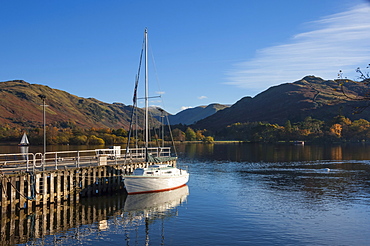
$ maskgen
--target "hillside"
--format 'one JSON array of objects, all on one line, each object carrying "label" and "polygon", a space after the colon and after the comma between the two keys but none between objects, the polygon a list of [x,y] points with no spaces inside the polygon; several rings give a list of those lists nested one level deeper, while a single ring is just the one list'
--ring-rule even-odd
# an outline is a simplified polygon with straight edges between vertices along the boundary
[{"label": "hillside", "polygon": [[[184,110],[175,115],[168,115],[166,111],[162,112],[169,116],[171,124],[195,124],[191,127],[198,129],[206,129],[216,131],[231,124],[239,122],[253,122],[260,121],[284,125],[287,120],[294,122],[302,121],[308,116],[321,120],[331,120],[335,115],[341,114],[353,120],[361,118],[370,120],[370,109],[358,114],[353,114],[355,108],[365,106],[369,102],[347,100],[340,91],[337,83],[331,80],[327,81],[313,76],[307,76],[302,79],[293,83],[287,83],[272,87],[254,97],[244,97],[230,107],[218,104],[213,104]],[[38,127],[42,125],[42,101],[39,96],[41,94],[46,96],[46,122],[59,127],[74,125],[85,128],[121,128],[128,129],[132,107],[119,103],[108,104],[93,98],[84,98],[72,95],[67,92],[36,84],[31,84],[21,80],[0,82],[0,125],[7,124],[11,126],[32,127]],[[350,97],[355,97],[369,89],[362,83],[347,83],[346,92]],[[159,126],[161,111],[157,108],[151,108],[150,111],[155,119],[151,119],[151,125]],[[139,122],[143,117],[143,110],[139,110]]]},{"label": "hillside", "polygon": [[183,110],[174,115],[172,115],[162,109],[158,107],[150,107],[149,111],[151,115],[159,121],[161,121],[161,116],[167,116],[171,125],[183,124],[184,125],[190,125],[215,113],[228,107],[230,106],[224,105],[223,105],[214,103],[206,106],[200,106]]},{"label": "hillside", "polygon": [[[370,114],[369,110],[363,112],[358,114],[353,114],[355,108],[363,106],[367,102],[356,101],[348,101],[339,90],[338,84],[330,80],[326,81],[320,78],[313,76],[307,76],[302,79],[293,83],[287,83],[272,87],[254,97],[244,97],[230,107],[216,113],[200,121],[194,125],[194,128],[201,129],[205,128],[211,130],[216,131],[228,125],[239,122],[253,122],[260,121],[284,125],[287,120],[293,122],[302,121],[308,116],[322,120],[331,120],[335,115],[341,114],[353,120],[361,118],[370,120]],[[350,83],[346,89],[346,93],[351,96],[356,97],[362,92],[367,91],[367,87],[363,84]]]},{"label": "hillside", "polygon": [[[68,124],[72,124],[80,127],[87,128],[95,127],[102,128],[123,128],[128,129],[131,111],[132,107],[119,103],[108,104],[92,98],[84,98],[75,96],[60,90],[49,88],[51,87],[35,84],[31,84],[21,80],[13,80],[15,81],[0,82],[0,125],[7,124],[11,126],[34,127],[41,126],[43,117],[43,108],[41,107],[42,101],[39,96],[41,94],[46,96],[46,104],[49,105],[46,109],[46,123],[58,126],[62,126]],[[159,122],[153,119],[153,125]],[[142,110],[139,117],[143,117]]]},{"label": "hillside", "polygon": [[169,119],[172,125],[179,124],[189,125],[194,123],[205,118],[214,114],[220,110],[222,110],[228,107],[229,106],[218,104],[211,104],[207,106],[200,106],[193,108],[189,108],[180,112],[175,115],[171,115],[170,114]]}]

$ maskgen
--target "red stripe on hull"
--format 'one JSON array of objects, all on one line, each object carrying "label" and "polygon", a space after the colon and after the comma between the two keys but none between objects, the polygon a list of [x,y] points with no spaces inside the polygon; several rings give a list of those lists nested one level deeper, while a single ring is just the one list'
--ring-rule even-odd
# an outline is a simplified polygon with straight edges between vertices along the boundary
[{"label": "red stripe on hull", "polygon": [[128,193],[128,195],[140,194],[149,193],[155,193],[160,192],[173,190],[186,186],[186,184],[183,184],[183,185],[171,188],[158,190],[144,191],[136,192]]}]

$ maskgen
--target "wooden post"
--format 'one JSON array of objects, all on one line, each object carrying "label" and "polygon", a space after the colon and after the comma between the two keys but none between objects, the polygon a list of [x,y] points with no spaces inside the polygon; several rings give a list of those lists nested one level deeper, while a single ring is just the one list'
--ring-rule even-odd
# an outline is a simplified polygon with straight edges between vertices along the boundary
[{"label": "wooden post", "polygon": [[75,188],[73,183],[74,179],[74,172],[75,171],[71,170],[69,172],[69,201],[72,202],[74,201]]},{"label": "wooden post", "polygon": [[113,190],[111,188],[113,184],[112,174],[113,170],[113,168],[109,166],[109,167],[106,168],[106,174],[108,182],[106,185],[106,192],[109,193]]},{"label": "wooden post", "polygon": [[102,196],[103,195],[107,193],[109,184],[109,179],[107,173],[107,168],[109,167],[105,166],[104,166],[101,171],[100,174],[101,172],[100,178],[102,181],[102,186],[101,184],[99,194],[100,192]]},{"label": "wooden post", "polygon": [[[25,186],[25,195],[29,198],[31,198],[31,189],[34,188],[30,186],[34,184],[31,183],[31,175],[26,175],[25,178],[26,181]],[[27,199],[25,202],[26,204],[26,209],[27,211],[31,211],[32,209],[32,200]]]},{"label": "wooden post", "polygon": [[1,216],[5,215],[7,210],[8,200],[7,184],[5,176],[2,176],[1,185],[1,192],[2,196],[1,201]]},{"label": "wooden post", "polygon": [[86,187],[87,189],[87,176],[88,172],[87,169],[83,169],[82,171],[81,180],[81,196],[86,196],[87,194]]},{"label": "wooden post", "polygon": [[40,199],[41,201],[40,194],[42,192],[41,183],[41,175],[42,174],[38,173],[36,174],[35,174],[36,190],[36,199],[35,206],[39,206],[40,204]]},{"label": "wooden post", "polygon": [[55,194],[54,181],[54,177],[55,173],[54,172],[50,172],[49,177],[49,201],[50,203],[54,203],[55,201]]},{"label": "wooden post", "polygon": [[34,221],[35,224],[34,229],[34,237],[37,238],[40,236],[40,223],[41,219],[39,219],[40,213],[40,212],[38,209],[34,215],[35,216]]},{"label": "wooden post", "polygon": [[55,227],[54,229],[54,206],[56,205],[52,204],[51,204],[49,208],[49,219],[50,223],[49,228],[49,234],[52,235],[54,231]]},{"label": "wooden post", "polygon": [[63,182],[62,181],[63,185],[62,187],[63,191],[63,199],[64,201],[67,200],[68,193],[67,186],[68,182],[67,184],[67,179],[68,171],[64,171],[66,170],[62,171],[63,177],[62,176]]},{"label": "wooden post", "polygon": [[56,222],[55,225],[55,231],[59,231],[62,230],[60,224],[62,219],[61,218],[61,213],[62,209],[66,209],[60,204],[59,203],[56,207],[55,216],[54,218]]},{"label": "wooden post", "polygon": [[47,205],[48,197],[48,180],[47,173],[45,172],[42,173],[43,185],[43,190],[42,195],[43,193],[42,200],[43,206]]},{"label": "wooden post", "polygon": [[80,194],[79,193],[81,189],[80,185],[81,179],[81,174],[82,176],[81,170],[77,170],[79,169],[75,170],[75,188],[74,186],[75,190],[74,192],[75,194],[75,201],[78,202],[80,198]]},{"label": "wooden post", "polygon": [[8,219],[10,219],[10,226],[9,224],[10,231],[12,234],[9,241],[11,242],[9,243],[13,245],[14,243],[15,245],[14,238],[15,240],[15,236],[14,234],[16,233],[15,226],[15,222],[16,222],[14,217],[12,216]]},{"label": "wooden post", "polygon": [[97,172],[96,168],[93,167],[91,170],[92,170],[92,188],[91,192],[92,191],[90,195],[95,195],[96,193],[97,186],[96,182],[97,176],[96,174]]},{"label": "wooden post", "polygon": [[62,183],[61,174],[59,171],[56,175],[56,202],[59,203],[61,202],[62,188]]},{"label": "wooden post", "polygon": [[[18,231],[18,241],[19,239],[20,238],[24,238],[24,237],[26,234],[26,229],[24,225],[25,225],[24,222],[26,219],[25,212],[24,214],[25,210],[23,209],[19,211],[18,223],[16,224],[18,224],[18,228],[15,229]],[[17,242],[14,243],[21,243],[17,241]]]},{"label": "wooden post", "polygon": [[20,175],[19,178],[19,189],[20,193],[19,202],[19,207],[21,208],[25,208],[26,198],[25,199],[26,193],[25,186],[26,176],[24,175]]},{"label": "wooden post", "polygon": [[16,207],[16,188],[15,190],[16,182],[16,177],[12,176],[14,177],[10,177],[10,199],[9,197],[10,201],[10,211],[13,212],[15,211]]},{"label": "wooden post", "polygon": [[93,187],[92,188],[93,182],[93,172],[91,167],[90,166],[87,170],[87,174],[85,186],[86,191],[85,193],[87,197],[90,197],[91,196]]},{"label": "wooden post", "polygon": [[42,228],[41,234],[42,236],[46,235],[46,233],[48,229],[47,221],[49,220],[47,220],[48,212],[47,214],[48,210],[46,204],[43,204],[42,207],[42,213],[41,215],[42,219],[41,221],[42,225],[41,229]]},{"label": "wooden post", "polygon": [[[68,229],[69,221],[67,216],[68,212],[68,211],[70,208],[70,206],[63,206],[64,210],[63,208],[62,212],[63,210],[62,215],[63,220],[62,218],[63,223],[62,228],[63,230],[67,230]],[[66,202],[64,201],[61,202],[65,204],[63,205],[66,205]]]}]

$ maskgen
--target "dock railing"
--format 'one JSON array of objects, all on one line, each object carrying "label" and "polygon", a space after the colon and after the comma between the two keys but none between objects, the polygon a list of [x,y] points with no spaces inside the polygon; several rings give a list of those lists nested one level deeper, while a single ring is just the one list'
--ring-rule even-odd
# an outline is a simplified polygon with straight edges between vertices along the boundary
[{"label": "dock railing", "polygon": [[[40,153],[24,153],[4,154],[0,154],[0,171],[4,173],[6,172],[29,171],[42,171],[54,169],[55,170],[61,169],[76,168],[87,166],[114,164],[122,164],[142,161],[145,159],[146,149],[142,148],[114,149],[109,148],[107,149],[79,150],[75,151],[63,151]],[[154,157],[167,157],[171,156],[171,147],[149,147],[147,152]]]}]

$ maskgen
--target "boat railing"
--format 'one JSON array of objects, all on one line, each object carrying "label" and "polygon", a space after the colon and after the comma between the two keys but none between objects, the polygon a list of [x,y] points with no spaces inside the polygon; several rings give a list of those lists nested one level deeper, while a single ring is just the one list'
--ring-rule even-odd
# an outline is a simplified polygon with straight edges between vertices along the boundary
[{"label": "boat railing", "polygon": [[152,155],[154,157],[167,157],[171,156],[171,147],[150,147],[152,148],[148,148],[148,153]]},{"label": "boat railing", "polygon": [[177,167],[180,169],[180,172],[184,171],[189,172],[187,164],[186,166],[184,165],[182,165]]},{"label": "boat railing", "polygon": [[128,148],[126,153],[122,155],[125,156],[125,154],[127,158],[140,158],[144,159],[147,153],[154,157],[170,157],[171,155],[171,147],[150,147],[146,149],[144,148]]},{"label": "boat railing", "polygon": [[0,171],[31,171],[56,169],[54,170],[86,166],[112,164],[121,164],[124,160],[129,159],[132,161],[140,161],[145,159],[146,152],[147,153],[155,157],[171,156],[171,147],[154,147],[146,149],[144,148],[133,148],[125,149],[115,148],[86,150],[70,151],[63,151],[40,153],[24,153],[4,154],[0,154]]}]

